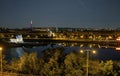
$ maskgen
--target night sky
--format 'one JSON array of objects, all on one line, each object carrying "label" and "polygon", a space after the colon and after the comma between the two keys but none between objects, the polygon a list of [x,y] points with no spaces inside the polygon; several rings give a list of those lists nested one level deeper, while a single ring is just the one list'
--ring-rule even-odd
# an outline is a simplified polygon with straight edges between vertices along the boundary
[{"label": "night sky", "polygon": [[63,27],[82,28],[116,28],[120,27],[120,0],[0,0],[0,27],[17,28],[26,28],[30,27],[30,22],[32,19],[33,25],[31,26],[36,27]]}]

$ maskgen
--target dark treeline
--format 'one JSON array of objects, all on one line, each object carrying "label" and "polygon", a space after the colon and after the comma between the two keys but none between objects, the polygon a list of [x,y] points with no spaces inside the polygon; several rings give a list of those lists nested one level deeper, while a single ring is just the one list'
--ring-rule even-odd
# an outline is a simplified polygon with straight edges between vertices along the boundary
[{"label": "dark treeline", "polygon": [[[85,54],[81,54],[77,52],[73,51],[73,52],[67,54],[64,52],[64,48],[57,48],[55,49],[48,49],[44,51],[41,52],[41,57],[38,58],[36,53],[35,52],[31,53],[26,53],[19,59],[13,59],[11,63],[6,63],[8,62],[4,60],[3,63],[3,71],[5,72],[21,74],[26,74],[42,76],[85,76],[86,72],[86,56]],[[119,76],[120,74],[120,65],[119,61],[115,61],[109,60],[105,61],[95,60],[90,60],[89,63],[89,76]]]}]

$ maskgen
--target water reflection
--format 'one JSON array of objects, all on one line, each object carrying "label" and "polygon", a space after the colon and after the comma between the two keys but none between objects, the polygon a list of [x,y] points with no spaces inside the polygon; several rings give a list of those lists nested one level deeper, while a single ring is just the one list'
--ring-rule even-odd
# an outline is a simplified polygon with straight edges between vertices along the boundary
[{"label": "water reflection", "polygon": [[11,58],[20,58],[26,51],[27,53],[36,52],[39,58],[40,54],[41,56],[41,51],[44,51],[46,49],[51,48],[64,47],[65,49],[65,53],[70,53],[72,51],[78,51],[79,52],[81,50],[96,50],[97,54],[91,57],[94,59],[103,60],[120,60],[120,51],[118,51],[114,48],[104,48],[100,47],[102,48],[97,47],[99,45],[94,45],[96,47],[92,47],[93,45],[93,44],[88,45],[84,45],[82,44],[78,46],[72,46],[74,45],[70,46],[64,46],[60,45],[56,44],[58,45],[54,45],[40,46],[35,46],[31,48],[23,47],[18,47],[10,48],[6,48],[4,52],[5,58],[10,61],[11,60],[13,59]]},{"label": "water reflection", "polygon": [[115,50],[115,48],[100,48],[98,49],[98,53],[96,57],[96,58],[102,60],[120,60],[120,52]]},{"label": "water reflection", "polygon": [[24,52],[22,48],[20,47],[16,47],[12,48],[7,48],[3,51],[5,56],[5,60],[6,58],[9,62],[10,61],[14,58],[18,58],[17,59],[21,57],[22,56]]}]

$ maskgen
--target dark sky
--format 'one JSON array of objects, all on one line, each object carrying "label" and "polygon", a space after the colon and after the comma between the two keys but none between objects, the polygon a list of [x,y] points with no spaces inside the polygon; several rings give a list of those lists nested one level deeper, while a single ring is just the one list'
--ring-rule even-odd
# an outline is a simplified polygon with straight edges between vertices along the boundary
[{"label": "dark sky", "polygon": [[29,27],[31,19],[33,22],[33,27],[43,27],[41,26],[48,27],[52,27],[50,26],[59,27],[67,27],[86,28],[115,28],[120,27],[120,0],[0,0],[0,26],[11,28],[18,28]]}]

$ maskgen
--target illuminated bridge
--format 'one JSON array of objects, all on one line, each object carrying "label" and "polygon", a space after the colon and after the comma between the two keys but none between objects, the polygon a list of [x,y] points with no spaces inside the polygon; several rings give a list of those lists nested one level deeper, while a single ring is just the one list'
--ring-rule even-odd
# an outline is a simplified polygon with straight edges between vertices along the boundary
[{"label": "illuminated bridge", "polygon": [[[6,42],[10,40],[11,39],[16,37],[16,35],[22,35],[23,37],[24,42],[27,42],[23,44],[24,43],[14,44],[15,45],[38,45],[42,44],[57,43],[64,43],[68,44],[79,43],[90,43],[94,44],[109,45],[119,45],[120,43],[120,30],[80,30],[76,29],[70,30],[71,29],[57,30],[48,28],[42,29],[38,29],[39,28],[35,29],[31,29],[33,30],[29,29],[7,29],[3,31],[0,32],[0,37],[1,41]],[[12,44],[11,42],[10,45]]]}]

